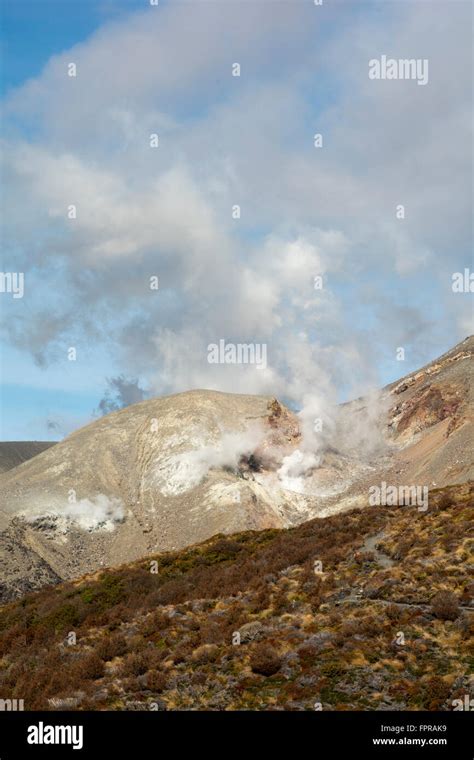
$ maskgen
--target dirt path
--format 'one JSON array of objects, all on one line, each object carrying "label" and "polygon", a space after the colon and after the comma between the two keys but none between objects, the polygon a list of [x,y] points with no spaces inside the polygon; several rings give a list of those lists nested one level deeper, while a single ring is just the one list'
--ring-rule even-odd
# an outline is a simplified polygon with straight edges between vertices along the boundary
[{"label": "dirt path", "polygon": [[385,537],[385,533],[383,529],[376,534],[365,539],[361,549],[364,552],[369,552],[373,553],[376,561],[384,568],[390,568],[396,563],[389,555],[377,548],[377,546]]},{"label": "dirt path", "polygon": [[[353,592],[345,598],[337,601],[336,606],[342,605],[342,604],[373,603],[385,605],[392,605],[404,608],[409,608],[414,607],[425,610],[430,610],[431,606],[430,603],[422,602],[399,602],[392,600],[388,600],[375,597],[363,597],[362,594],[357,592]],[[458,609],[473,614],[474,612],[474,608],[460,605]]]},{"label": "dirt path", "polygon": [[[431,609],[431,604],[428,602],[400,602],[374,597],[364,597],[364,588],[359,586],[358,588],[354,589],[344,598],[337,601],[336,606],[344,604],[356,604],[373,602],[377,604],[386,605],[394,605],[403,608],[410,608],[415,607],[427,611]],[[374,556],[375,561],[382,567],[386,569],[393,567],[396,563],[389,555],[377,548],[377,545],[382,542],[386,535],[383,529],[377,533],[366,538],[360,549],[361,552],[371,552]],[[459,605],[459,610],[474,614],[474,607],[463,606]]]}]

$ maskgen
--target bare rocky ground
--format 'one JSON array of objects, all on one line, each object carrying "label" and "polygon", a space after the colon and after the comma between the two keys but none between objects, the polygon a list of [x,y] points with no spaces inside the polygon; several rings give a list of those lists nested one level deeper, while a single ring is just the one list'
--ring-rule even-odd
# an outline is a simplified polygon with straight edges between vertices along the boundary
[{"label": "bare rocky ground", "polygon": [[200,390],[142,402],[98,420],[70,435],[67,439],[0,476],[0,600],[6,601],[47,584],[76,578],[104,567],[120,565],[160,551],[178,550],[217,534],[295,526],[312,519],[368,505],[369,488],[384,481],[393,485],[426,485],[430,490],[472,479],[472,358],[474,339],[467,339],[438,360],[381,391],[376,397],[355,401],[338,408],[333,436],[323,441],[317,465],[306,469],[303,476],[281,466],[302,449],[301,420],[276,399]]}]

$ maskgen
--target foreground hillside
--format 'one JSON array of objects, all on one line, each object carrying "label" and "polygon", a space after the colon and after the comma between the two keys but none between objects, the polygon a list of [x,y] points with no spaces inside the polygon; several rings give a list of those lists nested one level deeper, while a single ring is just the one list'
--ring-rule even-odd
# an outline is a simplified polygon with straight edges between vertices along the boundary
[{"label": "foreground hillside", "polygon": [[228,537],[218,536],[194,547],[142,561],[37,592],[0,608],[0,698],[25,699],[25,709],[278,709],[301,710],[453,709],[453,700],[472,692],[473,633],[472,532],[473,485],[466,484],[431,492],[429,510],[420,513],[415,507],[367,508],[312,521],[295,528],[244,532]]}]

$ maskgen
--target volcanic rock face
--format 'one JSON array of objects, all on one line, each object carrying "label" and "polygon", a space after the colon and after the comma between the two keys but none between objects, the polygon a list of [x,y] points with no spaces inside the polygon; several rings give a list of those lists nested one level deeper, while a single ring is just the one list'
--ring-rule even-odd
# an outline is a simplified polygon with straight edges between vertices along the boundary
[{"label": "volcanic rock face", "polygon": [[401,450],[396,461],[408,477],[424,480],[429,485],[443,486],[448,484],[465,482],[473,478],[474,472],[472,451],[474,439],[473,390],[472,358],[474,350],[474,338],[470,337],[437,360],[388,388],[394,402],[390,409],[388,423],[391,438]]},{"label": "volcanic rock face", "polygon": [[[338,511],[350,506],[365,506],[367,502],[367,490],[382,481],[395,486],[417,486],[431,488],[467,482],[474,478],[474,470],[472,452],[474,436],[472,361],[474,350],[474,337],[469,337],[437,360],[383,389],[378,399],[379,406],[386,410],[380,420],[380,430],[384,431],[385,449],[380,446],[379,455],[370,459],[370,472],[353,477],[350,487],[338,499]],[[366,399],[359,399],[341,407],[342,416],[346,415],[357,426],[368,413],[370,405]]]},{"label": "volcanic rock face", "polygon": [[68,579],[165,550],[176,549],[202,541],[215,534],[274,527],[285,527],[368,503],[368,489],[383,480],[393,484],[439,486],[468,480],[472,475],[470,448],[472,441],[472,405],[470,375],[473,340],[469,339],[429,366],[384,389],[376,398],[361,399],[334,410],[333,423],[313,450],[304,439],[302,420],[276,399],[199,390],[141,402],[90,424],[39,455],[0,476],[0,601],[60,579]]}]

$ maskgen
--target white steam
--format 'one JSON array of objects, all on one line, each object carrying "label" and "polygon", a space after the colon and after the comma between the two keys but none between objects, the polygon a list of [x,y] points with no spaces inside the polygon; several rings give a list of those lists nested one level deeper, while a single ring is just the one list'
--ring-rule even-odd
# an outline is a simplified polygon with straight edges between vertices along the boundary
[{"label": "white steam", "polygon": [[118,497],[109,497],[103,494],[98,494],[91,499],[85,498],[73,503],[67,503],[58,507],[54,506],[34,513],[29,513],[25,518],[30,522],[36,522],[49,519],[57,532],[65,533],[73,526],[85,531],[99,531],[110,532],[114,530],[117,524],[124,519],[124,508],[123,503]]},{"label": "white steam", "polygon": [[346,460],[355,460],[360,464],[368,464],[375,454],[381,455],[385,450],[386,444],[383,432],[384,425],[380,421],[385,419],[388,401],[384,400],[380,392],[371,392],[362,400],[351,404],[341,405],[331,403],[332,399],[326,395],[305,395],[303,408],[298,415],[300,425],[301,439],[299,447],[283,459],[277,474],[282,487],[287,490],[302,494],[314,494],[314,483],[309,479],[324,462],[325,454],[332,451],[336,455]]},{"label": "white steam", "polygon": [[316,468],[320,465],[321,458],[310,452],[304,452],[297,448],[293,453],[284,458],[281,466],[277,472],[281,484],[284,489],[298,493],[304,494],[306,490],[305,485],[305,478]]},{"label": "white steam", "polygon": [[165,495],[179,495],[200,484],[209,471],[214,468],[227,468],[236,470],[242,457],[251,455],[263,439],[264,431],[261,425],[255,424],[242,431],[224,431],[219,440],[214,443],[204,445],[199,448],[170,456],[160,461],[156,473],[164,483],[160,490]]}]

